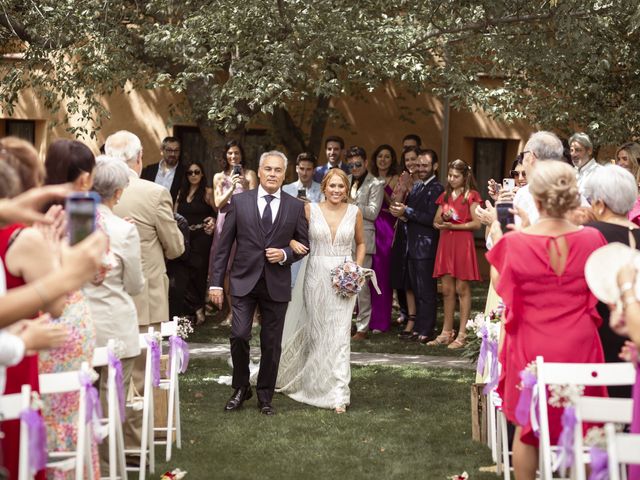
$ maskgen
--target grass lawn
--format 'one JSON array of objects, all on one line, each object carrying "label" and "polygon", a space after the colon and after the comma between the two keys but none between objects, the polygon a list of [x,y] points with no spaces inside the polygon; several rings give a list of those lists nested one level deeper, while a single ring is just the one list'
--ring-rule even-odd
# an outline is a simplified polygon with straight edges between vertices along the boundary
[{"label": "grass lawn", "polygon": [[[282,395],[276,395],[273,403],[279,413],[274,417],[261,416],[256,407],[255,395],[239,412],[225,413],[223,407],[231,392],[231,388],[217,384],[213,379],[220,374],[230,374],[225,361],[213,359],[193,359],[181,380],[181,395],[183,442],[183,450],[175,450],[170,464],[158,463],[155,478],[165,471],[178,467],[188,472],[187,479],[392,479],[443,479],[466,470],[472,480],[495,479],[495,473],[480,472],[479,467],[491,465],[490,451],[485,446],[470,440],[470,386],[473,381],[473,372],[439,369],[430,370],[413,367],[353,367],[352,372],[352,406],[344,416],[295,402]],[[157,458],[164,459],[164,452],[157,448]]]},{"label": "grass lawn", "polygon": [[[396,327],[392,327],[388,332],[377,334],[370,334],[368,340],[359,342],[352,342],[352,350],[358,352],[381,353],[394,353],[410,355],[419,355],[458,356],[462,355],[462,350],[450,350],[443,346],[431,347],[411,342],[402,342],[398,340]],[[195,328],[195,332],[189,336],[189,342],[219,344],[228,344],[230,332],[230,327],[221,325],[218,317],[208,317],[204,324]],[[484,312],[487,291],[489,282],[472,282],[472,316],[479,312]],[[441,329],[443,320],[442,303],[439,301],[437,329]],[[251,346],[259,346],[259,330],[255,328]],[[395,318],[399,315],[395,309],[391,316]],[[458,317],[456,313],[456,331],[457,329]]]}]

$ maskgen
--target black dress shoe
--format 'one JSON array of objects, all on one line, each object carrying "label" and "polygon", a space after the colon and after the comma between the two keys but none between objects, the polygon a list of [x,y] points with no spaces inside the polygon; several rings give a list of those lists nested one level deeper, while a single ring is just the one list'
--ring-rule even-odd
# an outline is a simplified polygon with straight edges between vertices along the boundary
[{"label": "black dress shoe", "polygon": [[235,389],[233,394],[228,401],[225,406],[225,411],[232,411],[240,408],[245,400],[251,399],[252,395],[252,390],[250,386]]},{"label": "black dress shoe", "polygon": [[275,410],[270,403],[264,402],[258,402],[258,407],[261,413],[262,414],[270,416],[277,414]]}]

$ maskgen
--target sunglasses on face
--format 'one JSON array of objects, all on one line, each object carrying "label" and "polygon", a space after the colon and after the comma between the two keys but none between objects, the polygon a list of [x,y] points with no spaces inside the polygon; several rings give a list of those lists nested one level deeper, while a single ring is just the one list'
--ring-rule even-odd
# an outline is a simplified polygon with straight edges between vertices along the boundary
[{"label": "sunglasses on face", "polygon": [[189,170],[186,172],[188,176],[194,176],[201,175],[201,171],[199,170]]},{"label": "sunglasses on face", "polygon": [[524,170],[520,171],[515,170],[511,170],[510,173],[511,177],[515,179],[521,176],[526,179],[526,173]]},{"label": "sunglasses on face", "polygon": [[350,168],[361,168],[364,164],[361,162],[356,162],[349,164],[350,166]]}]

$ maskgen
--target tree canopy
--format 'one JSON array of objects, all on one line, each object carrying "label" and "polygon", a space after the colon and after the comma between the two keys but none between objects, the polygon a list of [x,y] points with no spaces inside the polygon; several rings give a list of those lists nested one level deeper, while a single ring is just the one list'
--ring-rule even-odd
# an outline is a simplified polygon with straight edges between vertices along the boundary
[{"label": "tree canopy", "polygon": [[99,96],[123,89],[130,82],[136,88],[164,87],[184,95],[189,112],[211,142],[219,142],[223,133],[241,133],[249,121],[267,126],[276,140],[293,153],[319,150],[333,97],[370,92],[386,82],[394,82],[414,92],[427,92],[448,99],[454,108],[481,108],[489,114],[505,120],[524,119],[543,128],[566,132],[579,125],[601,142],[616,143],[639,135],[640,107],[639,2],[626,0],[324,0],[134,0],[31,0],[1,0],[0,33],[5,52],[22,51],[22,56],[4,63],[0,86],[0,104],[10,113],[19,92],[31,86],[51,110],[57,110],[64,97],[66,113],[94,118],[109,114],[100,108]]}]

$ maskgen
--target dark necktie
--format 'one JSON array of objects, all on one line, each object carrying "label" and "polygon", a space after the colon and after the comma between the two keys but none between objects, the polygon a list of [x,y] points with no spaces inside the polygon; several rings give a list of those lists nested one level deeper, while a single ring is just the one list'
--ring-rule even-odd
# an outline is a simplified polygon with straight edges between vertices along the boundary
[{"label": "dark necktie", "polygon": [[270,205],[271,201],[276,197],[270,194],[263,197],[266,202],[266,204],[262,214],[261,220],[264,232],[270,232],[272,225],[272,211]]}]

